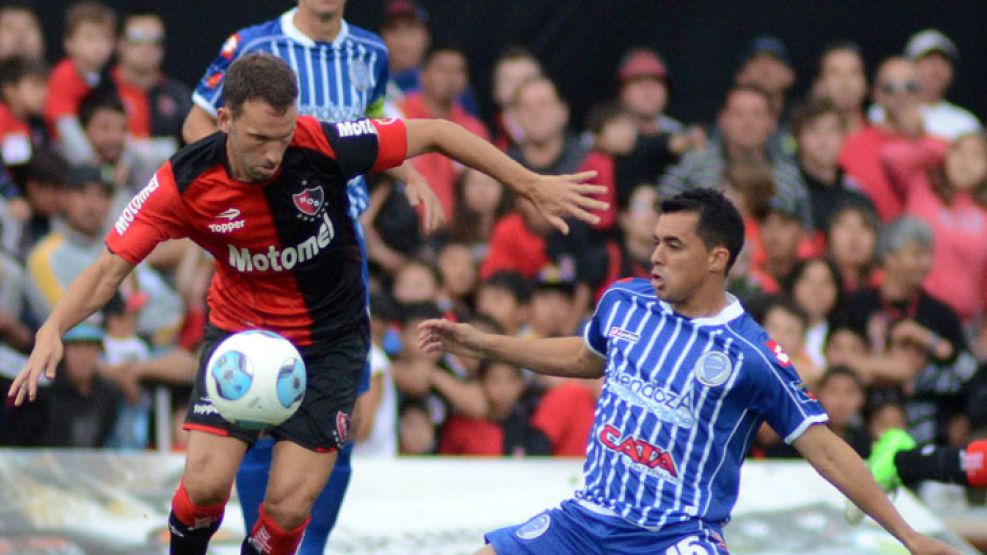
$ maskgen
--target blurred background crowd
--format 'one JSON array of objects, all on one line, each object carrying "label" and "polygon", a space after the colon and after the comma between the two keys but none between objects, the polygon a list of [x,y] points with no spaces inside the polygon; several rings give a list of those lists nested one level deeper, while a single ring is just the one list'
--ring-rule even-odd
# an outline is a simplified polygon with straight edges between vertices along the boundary
[{"label": "blurred background crowd", "polygon": [[[895,54],[868,68],[860,45],[837,40],[818,53],[812,67],[795,67],[787,45],[775,36],[751,36],[709,121],[682,121],[666,111],[670,95],[690,95],[669,77],[686,68],[671,68],[656,50],[629,48],[611,69],[615,94],[596,100],[579,120],[537,55],[520,45],[504,45],[492,66],[484,96],[472,83],[466,51],[432,41],[429,13],[408,0],[385,1],[378,31],[391,55],[387,109],[391,115],[447,118],[492,141],[518,162],[540,173],[596,170],[611,207],[594,227],[573,222],[570,235],[559,234],[526,201],[512,197],[501,183],[430,153],[413,161],[441,200],[446,225],[426,236],[399,183],[372,176],[370,206],[364,217],[371,271],[372,385],[363,399],[356,452],[370,457],[404,454],[583,456],[601,381],[550,379],[498,362],[426,354],[416,348],[417,323],[443,315],[500,333],[538,338],[578,334],[602,292],[617,279],[649,276],[657,200],[696,187],[720,188],[735,203],[747,222],[746,246],[732,274],[731,292],[759,319],[830,414],[830,426],[866,456],[874,437],[889,427],[906,427],[921,444],[962,445],[987,431],[987,145],[978,117],[947,99],[961,50],[950,37],[932,28],[915,32]],[[61,59],[46,53],[46,31],[30,5],[7,1],[0,9],[0,385],[5,387],[22,366],[37,328],[76,274],[98,256],[108,228],[154,170],[183,144],[181,129],[191,105],[191,89],[162,71],[169,22],[150,8],[120,13],[98,2],[76,2],[64,12]],[[147,448],[154,446],[152,387],[167,386],[176,423],[183,417],[203,325],[211,262],[189,243],[180,241],[161,245],[97,318],[66,335],[64,368],[32,406],[0,412],[0,445]],[[766,427],[750,456],[787,457],[794,453]],[[180,426],[174,425],[173,445],[182,446]],[[808,94],[793,99],[797,80]]]}]

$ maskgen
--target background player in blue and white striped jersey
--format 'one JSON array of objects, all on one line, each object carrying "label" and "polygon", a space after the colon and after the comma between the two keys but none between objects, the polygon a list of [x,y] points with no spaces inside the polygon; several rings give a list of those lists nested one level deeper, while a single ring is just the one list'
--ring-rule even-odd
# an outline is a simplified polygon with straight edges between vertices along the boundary
[{"label": "background player in blue and white striped jersey", "polygon": [[[299,0],[296,6],[275,19],[237,31],[226,40],[217,56],[206,71],[193,94],[193,106],[184,123],[183,136],[190,143],[215,132],[217,111],[222,105],[222,86],[225,74],[234,60],[251,53],[270,53],[286,61],[295,73],[298,84],[298,113],[331,122],[385,117],[384,98],[388,78],[388,52],[378,35],[348,23],[342,18],[346,0]],[[339,511],[351,474],[350,457],[353,443],[349,443],[340,453],[328,484],[313,508],[312,521],[306,532],[299,553],[322,553]],[[272,441],[261,441],[245,457],[237,477],[237,488],[248,530],[257,518],[259,504],[264,495],[271,461]],[[386,173],[405,184],[405,190],[411,205],[423,204],[425,230],[429,231],[441,224],[442,208],[423,177],[407,163]],[[367,209],[368,199],[365,181],[361,175],[348,184],[351,217],[355,220]],[[360,390],[366,392],[369,382],[369,369]],[[361,247],[365,254],[365,244],[361,237]],[[356,230],[362,234],[358,221]]]},{"label": "background player in blue and white striped jersey", "polygon": [[421,324],[420,346],[429,351],[443,350],[468,356],[489,357],[551,375],[574,377],[605,377],[587,449],[583,487],[570,499],[522,524],[488,533],[487,546],[477,555],[618,553],[627,554],[727,554],[722,530],[738,497],[740,467],[761,422],[767,422],[826,478],[916,554],[954,554],[953,548],[915,532],[897,513],[855,452],[823,425],[827,418],[821,406],[807,393],[788,357],[725,289],[725,279],[743,244],[743,221],[733,206],[718,192],[700,188],[663,201],[655,233],[651,280],[631,279],[618,282],[605,292],[582,338],[526,339],[481,333],[468,325],[435,319]]}]

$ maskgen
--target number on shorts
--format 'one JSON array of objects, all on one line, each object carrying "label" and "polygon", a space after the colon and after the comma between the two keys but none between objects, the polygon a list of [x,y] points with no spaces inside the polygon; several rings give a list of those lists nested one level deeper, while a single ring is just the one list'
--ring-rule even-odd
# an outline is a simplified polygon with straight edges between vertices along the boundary
[{"label": "number on shorts", "polygon": [[666,550],[665,555],[717,555],[715,551],[711,549],[708,545],[701,543],[699,536],[690,536],[680,541]]}]

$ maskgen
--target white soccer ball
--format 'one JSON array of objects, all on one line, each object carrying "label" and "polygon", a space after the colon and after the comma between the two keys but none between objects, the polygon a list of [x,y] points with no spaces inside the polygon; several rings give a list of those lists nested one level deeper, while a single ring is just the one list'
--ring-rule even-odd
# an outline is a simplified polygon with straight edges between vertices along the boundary
[{"label": "white soccer ball", "polygon": [[223,418],[235,424],[252,429],[266,429],[282,424],[299,408],[306,389],[306,369],[300,353],[288,340],[273,332],[262,330],[249,330],[229,336],[215,350],[207,363],[205,380],[208,395],[214,407]]}]

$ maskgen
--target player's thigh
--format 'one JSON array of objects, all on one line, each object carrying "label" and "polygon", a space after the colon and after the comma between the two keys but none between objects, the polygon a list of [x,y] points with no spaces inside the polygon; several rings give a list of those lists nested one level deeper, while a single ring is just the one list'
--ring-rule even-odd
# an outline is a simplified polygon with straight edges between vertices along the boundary
[{"label": "player's thigh", "polygon": [[[662,555],[729,555],[727,547],[718,534],[701,533],[680,538],[672,544],[666,547],[663,551],[658,551]],[[644,551],[634,551],[635,554],[642,554],[647,553]]]},{"label": "player's thigh", "polygon": [[587,555],[602,554],[599,542],[588,529],[591,523],[583,521],[582,516],[564,508],[553,508],[540,513],[521,525],[505,527],[486,534],[484,538],[497,555],[541,555],[550,553],[554,555]]},{"label": "player's thigh", "polygon": [[192,430],[189,437],[186,455],[186,462],[183,480],[186,489],[195,504],[206,505],[223,501],[227,498],[231,489],[241,460],[248,445],[239,439],[214,434],[196,430]]},{"label": "player's thigh", "polygon": [[278,441],[274,448],[267,490],[264,499],[265,509],[271,513],[308,514],[314,502],[322,492],[332,471],[337,455],[337,451],[319,452],[308,449],[290,441]]}]

